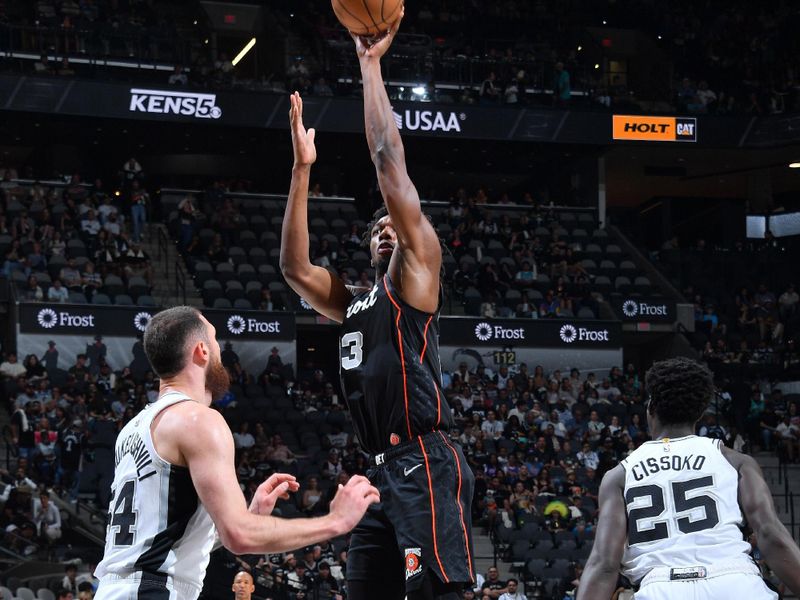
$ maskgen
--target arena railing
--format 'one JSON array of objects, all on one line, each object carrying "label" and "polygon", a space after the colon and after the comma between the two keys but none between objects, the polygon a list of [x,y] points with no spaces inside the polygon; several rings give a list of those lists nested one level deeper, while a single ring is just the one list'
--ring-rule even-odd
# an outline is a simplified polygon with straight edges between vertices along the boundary
[{"label": "arena railing", "polygon": [[68,57],[70,64],[79,64],[153,70],[171,72],[176,64],[190,64],[193,40],[178,35],[162,34],[153,29],[140,33],[125,33],[117,31],[78,27],[67,29],[60,26],[30,26],[2,24],[0,28],[0,53],[7,58],[26,60],[38,60],[43,53],[47,55],[52,67],[58,68],[62,59]]}]

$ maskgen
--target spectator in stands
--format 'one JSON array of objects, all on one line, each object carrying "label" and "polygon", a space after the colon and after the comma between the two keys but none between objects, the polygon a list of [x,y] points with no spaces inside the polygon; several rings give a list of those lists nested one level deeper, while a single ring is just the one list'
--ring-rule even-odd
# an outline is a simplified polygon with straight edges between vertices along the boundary
[{"label": "spectator in stands", "polygon": [[35,275],[29,275],[26,286],[23,293],[23,298],[28,301],[42,301],[44,296],[41,286],[39,286],[37,278]]},{"label": "spectator in stands", "polygon": [[133,242],[140,242],[142,238],[142,234],[147,222],[147,208],[150,202],[149,195],[146,190],[141,187],[138,179],[132,179],[130,195],[131,213],[132,236]]},{"label": "spectator in stands", "polygon": [[800,426],[791,422],[791,416],[786,412],[776,428],[775,433],[782,452],[784,452],[786,457],[790,463],[796,462],[800,456],[799,450],[800,448]]},{"label": "spectator in stands", "polygon": [[493,565],[487,570],[487,574],[481,590],[482,600],[496,600],[509,591],[507,584],[499,578],[499,571],[497,567]]},{"label": "spectator in stands", "polygon": [[60,590],[59,590],[56,596],[56,600],[74,600],[74,596],[72,592],[68,590],[64,589]]},{"label": "spectator in stands", "polygon": [[274,434],[271,443],[266,452],[266,457],[268,461],[277,463],[283,465],[295,462],[296,458],[295,456],[284,442],[279,434]]},{"label": "spectator in stands", "polygon": [[200,211],[196,204],[196,200],[192,194],[187,194],[178,205],[179,221],[180,225],[179,240],[179,249],[183,251],[187,250],[195,234],[196,221],[200,215]]},{"label": "spectator in stands", "polygon": [[61,582],[61,589],[69,591],[74,595],[78,595],[77,567],[74,563],[70,563],[65,566],[65,574]]},{"label": "spectator in stands", "polygon": [[335,480],[342,471],[343,467],[340,458],[340,454],[339,450],[335,448],[331,448],[328,453],[327,459],[322,466],[322,476],[327,479]]},{"label": "spectator in stands", "polygon": [[54,69],[48,59],[47,53],[43,52],[40,56],[38,60],[34,64],[34,71],[38,74],[46,75],[50,75],[54,74]]},{"label": "spectator in stands", "polygon": [[130,187],[133,181],[141,179],[143,175],[142,167],[135,157],[131,157],[122,165],[122,180],[125,187]]},{"label": "spectator in stands", "polygon": [[539,318],[552,318],[557,317],[561,309],[561,304],[560,299],[556,297],[553,290],[548,290],[539,306]]},{"label": "spectator in stands", "polygon": [[188,79],[187,75],[183,71],[183,67],[180,65],[176,65],[172,73],[167,80],[170,85],[183,86],[188,85]]},{"label": "spectator in stands", "polygon": [[571,88],[569,72],[564,67],[564,63],[559,61],[555,65],[555,70],[553,86],[554,105],[564,107],[568,105],[571,98]]},{"label": "spectator in stands", "polygon": [[480,92],[480,100],[481,104],[497,104],[501,99],[500,90],[496,85],[496,75],[494,71],[491,71],[485,80],[482,82]]},{"label": "spectator in stands", "polygon": [[26,367],[18,362],[16,353],[12,352],[7,355],[5,360],[0,365],[0,373],[6,377],[11,378],[15,378],[26,374],[27,372]]},{"label": "spectator in stands", "polygon": [[313,94],[316,96],[333,96],[333,91],[322,76],[316,82],[313,87]]},{"label": "spectator in stands", "polygon": [[794,284],[789,284],[784,292],[780,296],[778,300],[780,320],[787,321],[794,317],[797,312],[798,303],[800,302],[800,297],[795,288]]},{"label": "spectator in stands", "polygon": [[40,493],[40,503],[34,513],[34,519],[37,527],[38,535],[46,541],[51,542],[58,540],[62,536],[61,527],[61,517],[58,508],[50,502],[50,498],[47,492]]},{"label": "spectator in stands", "polygon": [[506,585],[507,591],[499,596],[499,600],[527,600],[527,597],[522,592],[518,591],[518,580],[514,578],[510,578]]},{"label": "spectator in stands", "polygon": [[255,444],[255,439],[251,433],[249,433],[249,424],[246,420],[240,424],[239,431],[233,434],[236,449],[247,449],[252,448]]}]

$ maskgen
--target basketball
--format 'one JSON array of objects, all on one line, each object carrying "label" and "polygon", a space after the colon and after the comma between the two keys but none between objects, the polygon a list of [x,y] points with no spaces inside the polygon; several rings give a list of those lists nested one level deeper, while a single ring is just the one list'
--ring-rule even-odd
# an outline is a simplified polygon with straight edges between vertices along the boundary
[{"label": "basketball", "polygon": [[403,0],[332,0],[332,7],[338,19],[346,29],[359,36],[376,36],[386,31],[399,16],[403,5]]}]

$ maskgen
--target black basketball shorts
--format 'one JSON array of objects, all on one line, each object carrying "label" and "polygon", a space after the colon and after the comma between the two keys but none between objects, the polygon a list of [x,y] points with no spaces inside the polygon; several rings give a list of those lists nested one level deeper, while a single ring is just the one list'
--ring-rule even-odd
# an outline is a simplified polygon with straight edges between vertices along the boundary
[{"label": "black basketball shorts", "polygon": [[352,532],[347,564],[347,581],[374,581],[377,589],[404,589],[408,592],[418,589],[427,571],[433,571],[442,583],[470,585],[474,580],[473,549],[471,534],[471,503],[474,487],[474,477],[459,445],[450,440],[445,433],[436,431],[387,451],[388,458],[377,457],[379,463],[368,471],[367,476],[381,494],[381,502],[370,507],[365,516]]}]

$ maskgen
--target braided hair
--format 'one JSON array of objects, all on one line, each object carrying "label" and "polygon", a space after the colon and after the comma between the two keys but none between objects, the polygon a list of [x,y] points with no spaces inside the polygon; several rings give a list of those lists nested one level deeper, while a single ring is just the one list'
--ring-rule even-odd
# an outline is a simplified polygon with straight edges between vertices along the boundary
[{"label": "braided hair", "polygon": [[669,425],[696,423],[705,411],[714,393],[714,384],[713,375],[707,367],[696,361],[685,357],[677,357],[671,359],[655,362],[647,372],[645,378],[645,386],[650,398],[648,412],[656,415],[661,423]]}]

